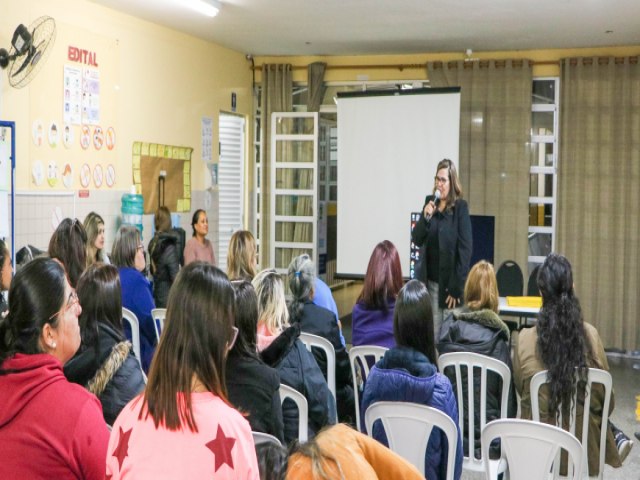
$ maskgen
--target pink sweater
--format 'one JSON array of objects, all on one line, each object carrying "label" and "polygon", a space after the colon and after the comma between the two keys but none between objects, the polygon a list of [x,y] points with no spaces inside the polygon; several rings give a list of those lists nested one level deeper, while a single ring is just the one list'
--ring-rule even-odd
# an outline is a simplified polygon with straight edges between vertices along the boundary
[{"label": "pink sweater", "polygon": [[156,430],[151,416],[139,421],[138,417],[142,403],[141,396],[136,397],[123,409],[113,426],[107,452],[106,479],[143,479],[214,478],[218,480],[234,479],[259,480],[259,475],[253,439],[249,424],[241,414],[210,392],[191,394],[193,412],[198,432],[192,432],[187,426],[178,431],[169,431],[161,426]]},{"label": "pink sweater", "polygon": [[211,242],[206,237],[203,245],[195,237],[191,237],[186,243],[184,251],[184,264],[186,265],[194,261],[204,261],[215,266],[216,264],[215,256]]}]

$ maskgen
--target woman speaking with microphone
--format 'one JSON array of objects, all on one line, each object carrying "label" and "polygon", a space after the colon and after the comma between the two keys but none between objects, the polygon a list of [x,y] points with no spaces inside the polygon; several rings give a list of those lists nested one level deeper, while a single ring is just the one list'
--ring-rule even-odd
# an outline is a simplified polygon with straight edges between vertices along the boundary
[{"label": "woman speaking with microphone", "polygon": [[460,306],[472,252],[472,235],[468,204],[462,197],[462,190],[455,165],[450,159],[444,159],[438,163],[433,194],[426,197],[421,217],[412,231],[412,242],[420,248],[420,260],[416,267],[416,277],[427,285],[431,299],[434,316],[434,335],[438,339],[441,324],[448,310]]}]

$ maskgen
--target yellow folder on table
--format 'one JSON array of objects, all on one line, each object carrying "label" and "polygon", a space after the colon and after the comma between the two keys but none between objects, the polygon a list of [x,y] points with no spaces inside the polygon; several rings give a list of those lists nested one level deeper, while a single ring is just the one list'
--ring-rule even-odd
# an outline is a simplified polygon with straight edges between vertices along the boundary
[{"label": "yellow folder on table", "polygon": [[506,296],[507,306],[517,307],[534,308],[540,308],[542,305],[542,298],[538,296]]}]

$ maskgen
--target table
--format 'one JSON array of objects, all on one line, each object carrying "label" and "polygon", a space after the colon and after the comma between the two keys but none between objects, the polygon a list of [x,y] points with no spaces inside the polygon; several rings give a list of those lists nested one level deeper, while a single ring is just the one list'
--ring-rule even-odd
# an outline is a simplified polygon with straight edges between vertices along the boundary
[{"label": "table", "polygon": [[522,327],[521,319],[525,318],[524,325],[527,326],[529,319],[534,319],[534,324],[540,309],[537,307],[528,307],[512,306],[508,305],[506,297],[499,297],[499,313],[503,315],[519,317],[518,328]]}]

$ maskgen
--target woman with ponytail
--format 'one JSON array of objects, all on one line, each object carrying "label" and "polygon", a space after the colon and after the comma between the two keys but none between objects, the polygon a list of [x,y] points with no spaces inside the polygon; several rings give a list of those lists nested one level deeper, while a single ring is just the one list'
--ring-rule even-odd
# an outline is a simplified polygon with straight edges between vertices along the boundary
[{"label": "woman with ponytail", "polygon": [[[336,400],[338,417],[340,422],[353,422],[354,400],[351,371],[348,354],[345,346],[342,342],[340,328],[334,313],[313,303],[315,279],[315,266],[307,254],[303,254],[293,259],[288,268],[289,285],[292,297],[288,304],[289,315],[291,323],[299,323],[302,332],[320,336],[330,341],[334,348],[336,356]],[[314,356],[323,373],[327,371],[325,355],[318,349],[313,349]]]},{"label": "woman with ponytail", "polygon": [[[540,395],[540,419],[546,423],[555,424],[561,413],[566,419],[571,408],[573,395],[578,391],[578,417],[575,434],[580,439],[584,391],[588,368],[609,369],[603,346],[597,331],[593,326],[583,321],[580,305],[574,289],[571,265],[564,256],[553,253],[548,256],[540,269],[537,280],[543,303],[536,326],[521,331],[514,353],[514,376],[516,388],[521,397],[521,418],[532,419],[530,387],[531,378],[540,371],[547,370],[547,387],[542,389]],[[595,386],[591,398],[588,446],[589,474],[594,475],[598,471],[600,427],[604,397],[602,386]],[[619,467],[633,445],[628,438],[609,421],[605,457],[605,462],[614,467]],[[614,404],[612,394],[610,415]]]}]

